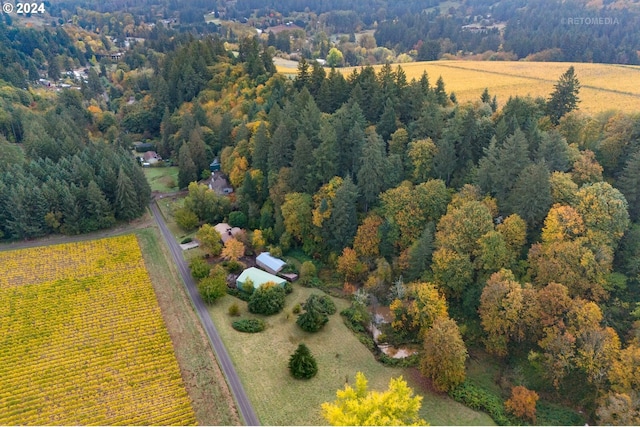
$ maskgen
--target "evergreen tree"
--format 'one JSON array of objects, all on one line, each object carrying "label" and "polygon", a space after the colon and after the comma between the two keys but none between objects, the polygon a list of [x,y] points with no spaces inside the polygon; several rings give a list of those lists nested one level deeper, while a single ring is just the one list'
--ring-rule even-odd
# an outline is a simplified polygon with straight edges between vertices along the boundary
[{"label": "evergreen tree", "polygon": [[436,178],[441,179],[448,185],[456,168],[457,160],[454,143],[448,139],[442,139],[436,144],[437,150],[433,159],[433,173]]},{"label": "evergreen tree", "polygon": [[308,138],[303,133],[296,142],[292,165],[291,176],[292,180],[291,187],[295,192],[313,191],[307,180],[313,159],[313,148]]},{"label": "evergreen tree", "polygon": [[431,257],[434,247],[434,236],[435,226],[433,222],[430,222],[422,233],[419,239],[415,241],[409,249],[409,265],[406,274],[407,280],[410,281],[418,280],[428,268],[431,262]]},{"label": "evergreen tree", "polygon": [[297,77],[294,82],[294,87],[298,90],[302,90],[302,88],[309,86],[311,78],[309,71],[309,64],[303,56],[299,62],[297,67],[298,71]]},{"label": "evergreen tree", "polygon": [[526,166],[519,175],[514,184],[505,202],[505,209],[510,213],[517,213],[521,218],[525,220],[530,227],[534,228],[541,224],[549,210],[552,202],[550,183],[550,175],[546,166],[542,163],[538,163]]},{"label": "evergreen tree", "polygon": [[116,186],[116,197],[115,214],[116,218],[127,221],[131,220],[139,215],[139,208],[135,191],[132,181],[127,175],[123,167],[120,167],[118,174]]},{"label": "evergreen tree", "polygon": [[358,187],[365,204],[365,211],[368,210],[368,206],[376,201],[380,192],[383,190],[386,169],[385,160],[386,160],[384,142],[372,127],[367,130],[367,141],[362,148],[362,155],[360,158],[360,165],[357,176]]},{"label": "evergreen tree", "polygon": [[262,122],[261,122],[252,138],[253,147],[252,158],[252,168],[261,170],[266,177],[268,170],[268,157],[270,141],[269,140],[267,126]]},{"label": "evergreen tree", "polygon": [[186,188],[190,183],[198,180],[197,169],[195,163],[191,157],[191,153],[189,149],[188,144],[183,144],[179,152],[178,164],[179,168],[178,177],[178,184],[179,188]]},{"label": "evergreen tree", "polygon": [[486,87],[481,95],[481,102],[488,104],[491,102],[491,98],[487,87]]},{"label": "evergreen tree", "polygon": [[486,152],[486,156],[480,160],[478,168],[477,179],[479,184],[484,191],[489,192],[497,198],[499,203],[504,202],[511,189],[514,185],[518,176],[530,163],[528,145],[524,134],[520,129],[516,129],[515,133],[507,139],[501,147],[493,140]]},{"label": "evergreen tree", "polygon": [[628,203],[630,216],[633,221],[637,221],[640,216],[640,149],[638,149],[629,157],[618,181],[618,187],[625,197]]},{"label": "evergreen tree", "polygon": [[445,85],[442,76],[440,76],[436,82],[436,86],[434,90],[435,98],[437,103],[441,106],[447,106],[449,102],[445,89]]},{"label": "evergreen tree", "polygon": [[301,343],[296,350],[291,356],[288,364],[290,373],[294,378],[301,379],[309,379],[317,374],[317,362],[306,345]]},{"label": "evergreen tree", "polygon": [[303,305],[304,311],[298,318],[296,322],[300,328],[307,332],[317,332],[328,322],[329,318],[326,309],[320,300],[319,295],[311,294]]},{"label": "evergreen tree", "polygon": [[537,149],[536,155],[537,161],[544,161],[550,172],[558,171],[563,172],[567,171],[570,165],[569,152],[569,147],[566,141],[559,132],[552,130],[551,131],[542,133],[540,143]]},{"label": "evergreen tree", "polygon": [[[115,224],[115,219],[114,214],[105,196],[98,186],[95,181],[91,180],[88,185],[86,190],[87,212],[90,220],[94,221],[97,229],[109,228]],[[93,230],[85,230],[89,232]]]},{"label": "evergreen tree", "polygon": [[268,151],[268,166],[269,172],[276,173],[283,167],[287,167],[290,165],[293,152],[294,142],[292,135],[285,124],[281,123],[275,131],[271,139],[271,144]]},{"label": "evergreen tree", "polygon": [[557,125],[559,121],[564,115],[577,108],[577,105],[580,101],[578,97],[580,86],[579,80],[576,78],[574,67],[570,66],[568,70],[562,75],[554,86],[554,90],[551,94],[546,106],[547,108],[547,113],[550,117],[552,122]]},{"label": "evergreen tree", "polygon": [[396,119],[396,114],[395,110],[394,103],[391,98],[387,98],[387,99],[384,105],[384,110],[376,126],[376,130],[378,134],[380,134],[385,142],[389,140],[390,136],[397,130]]},{"label": "evergreen tree", "polygon": [[350,177],[346,177],[337,192],[333,201],[333,208],[330,219],[325,222],[325,227],[328,231],[329,236],[328,243],[332,250],[339,252],[344,248],[351,245],[357,229],[357,219],[356,202],[358,194],[357,188]]}]

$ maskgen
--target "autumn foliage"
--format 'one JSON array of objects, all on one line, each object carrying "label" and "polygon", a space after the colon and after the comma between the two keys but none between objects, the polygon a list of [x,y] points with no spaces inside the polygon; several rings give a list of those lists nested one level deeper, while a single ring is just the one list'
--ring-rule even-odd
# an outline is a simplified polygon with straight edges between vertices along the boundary
[{"label": "autumn foliage", "polygon": [[536,403],[539,398],[538,394],[534,391],[530,390],[523,386],[517,386],[512,389],[511,397],[505,402],[506,409],[517,417],[525,419],[535,423],[536,419]]},{"label": "autumn foliage", "polygon": [[168,424],[173,425],[195,424],[196,419],[181,377],[180,370],[135,236],[127,235],[114,238],[5,252],[0,252],[0,300],[4,302],[0,311],[0,335],[4,339],[0,354],[0,425]]}]

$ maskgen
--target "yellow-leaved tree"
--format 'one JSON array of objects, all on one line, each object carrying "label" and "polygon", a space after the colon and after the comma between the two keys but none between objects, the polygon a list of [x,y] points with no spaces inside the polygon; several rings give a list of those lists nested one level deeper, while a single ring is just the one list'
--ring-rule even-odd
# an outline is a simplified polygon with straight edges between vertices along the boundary
[{"label": "yellow-leaved tree", "polygon": [[367,380],[363,373],[359,372],[356,375],[355,387],[353,388],[347,384],[344,389],[336,391],[337,399],[334,403],[326,402],[322,404],[322,415],[332,425],[337,426],[348,425],[371,426],[428,425],[425,421],[419,418],[418,413],[421,406],[422,396],[414,396],[413,391],[402,377],[391,379],[389,383],[389,389],[383,392],[369,391]]}]

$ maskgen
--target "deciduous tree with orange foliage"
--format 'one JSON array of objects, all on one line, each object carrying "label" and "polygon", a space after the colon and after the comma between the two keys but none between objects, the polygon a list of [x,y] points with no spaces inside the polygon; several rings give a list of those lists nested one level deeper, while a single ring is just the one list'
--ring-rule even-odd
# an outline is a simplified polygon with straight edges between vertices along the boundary
[{"label": "deciduous tree with orange foliage", "polygon": [[358,228],[355,238],[353,248],[360,257],[372,259],[379,255],[379,245],[380,243],[379,228],[383,221],[377,214],[371,214],[365,218],[362,224]]},{"label": "deciduous tree with orange foliage", "polygon": [[231,261],[236,261],[240,258],[245,255],[245,247],[243,243],[239,241],[234,238],[229,238],[225,243],[221,253],[222,257]]},{"label": "deciduous tree with orange foliage", "polygon": [[505,402],[505,408],[516,416],[530,421],[535,424],[536,420],[536,404],[539,398],[538,394],[534,391],[530,390],[523,386],[517,386],[512,389],[511,397]]},{"label": "deciduous tree with orange foliage", "polygon": [[337,261],[337,271],[344,276],[346,282],[360,281],[363,275],[366,271],[366,267],[358,259],[356,252],[352,248],[346,247]]},{"label": "deciduous tree with orange foliage", "polygon": [[425,335],[424,344],[424,352],[421,361],[420,370],[423,375],[432,379],[435,387],[441,391],[447,391],[452,389],[463,382],[466,376],[465,363],[468,356],[467,350],[461,336],[460,331],[455,321],[446,317],[439,317],[434,321],[433,326],[429,329]]}]

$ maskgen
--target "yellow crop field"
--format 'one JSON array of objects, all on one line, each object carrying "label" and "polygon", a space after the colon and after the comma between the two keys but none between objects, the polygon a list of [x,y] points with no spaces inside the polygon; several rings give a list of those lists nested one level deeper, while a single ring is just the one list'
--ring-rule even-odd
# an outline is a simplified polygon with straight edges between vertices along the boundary
[{"label": "yellow crop field", "polygon": [[[509,62],[497,61],[469,61],[454,60],[450,61],[419,62],[401,64],[409,80],[413,78],[419,79],[425,70],[432,84],[442,75],[447,92],[455,92],[458,102],[475,101],[479,100],[484,88],[488,88],[491,96],[496,95],[499,106],[503,106],[510,96],[548,97],[561,74],[573,65],[581,85],[579,109],[588,114],[593,115],[603,111],[614,109],[626,112],[640,112],[640,66],[632,66],[608,64],[537,62],[513,61]],[[280,73],[295,74],[298,70],[278,67]],[[352,68],[340,69],[345,76],[352,72]],[[377,71],[381,66],[375,66]]]},{"label": "yellow crop field", "polygon": [[185,389],[178,364],[135,235],[127,235],[114,238],[5,252],[0,252],[0,398],[0,425],[194,425],[196,421],[191,402]]}]

